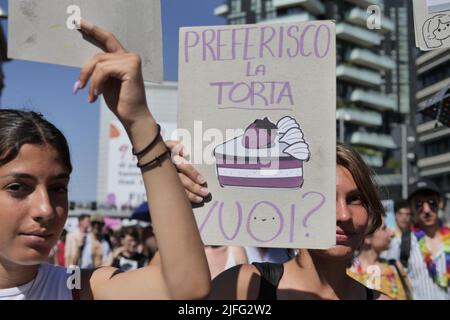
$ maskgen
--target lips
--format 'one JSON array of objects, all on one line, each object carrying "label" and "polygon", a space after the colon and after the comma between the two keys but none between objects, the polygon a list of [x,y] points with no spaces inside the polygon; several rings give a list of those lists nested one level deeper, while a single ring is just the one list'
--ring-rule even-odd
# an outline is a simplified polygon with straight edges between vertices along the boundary
[{"label": "lips", "polygon": [[353,238],[354,233],[350,232],[345,232],[342,230],[336,230],[336,240],[337,244],[347,242],[352,236]]},{"label": "lips", "polygon": [[22,236],[39,239],[45,239],[45,240],[50,238],[54,235],[53,234],[45,230],[35,230],[37,231],[26,232],[22,232],[18,234],[21,236]]}]

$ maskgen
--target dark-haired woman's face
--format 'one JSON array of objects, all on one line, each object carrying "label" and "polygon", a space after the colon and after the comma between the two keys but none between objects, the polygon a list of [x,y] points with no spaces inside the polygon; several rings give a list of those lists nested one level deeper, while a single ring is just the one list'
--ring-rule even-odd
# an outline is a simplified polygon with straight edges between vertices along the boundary
[{"label": "dark-haired woman's face", "polygon": [[63,164],[58,154],[53,147],[46,145],[33,145],[27,144],[22,146],[19,153],[15,159],[0,167],[0,260],[4,260],[21,265],[34,265],[46,260],[51,249],[57,241],[63,229],[68,214],[68,193],[67,188],[69,181],[68,169]]}]

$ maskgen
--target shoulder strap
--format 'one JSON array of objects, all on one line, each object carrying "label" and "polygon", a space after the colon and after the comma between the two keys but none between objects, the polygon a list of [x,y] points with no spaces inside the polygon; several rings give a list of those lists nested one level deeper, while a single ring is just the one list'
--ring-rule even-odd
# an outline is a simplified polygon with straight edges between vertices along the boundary
[{"label": "shoulder strap", "polygon": [[75,289],[75,288],[71,290],[72,295],[72,299],[75,301],[81,300],[80,299],[80,291],[79,289]]},{"label": "shoulder strap", "polygon": [[284,268],[283,264],[267,263],[253,263],[260,273],[261,275],[261,279],[259,293],[257,300],[276,300],[277,293],[277,289],[284,272]]},{"label": "shoulder strap", "polygon": [[367,300],[374,300],[374,291],[371,289],[366,287],[366,296]]},{"label": "shoulder strap", "polygon": [[411,231],[404,231],[406,232],[402,232],[400,250],[400,261],[404,267],[405,268],[409,267],[408,266],[408,262],[410,254],[411,246]]},{"label": "shoulder strap", "polygon": [[404,274],[399,268],[396,261],[394,260],[389,260],[389,264],[394,266],[396,270],[400,280],[403,288],[405,292],[406,297],[408,300],[412,300],[412,296],[410,290],[410,289],[405,279],[405,275]]}]

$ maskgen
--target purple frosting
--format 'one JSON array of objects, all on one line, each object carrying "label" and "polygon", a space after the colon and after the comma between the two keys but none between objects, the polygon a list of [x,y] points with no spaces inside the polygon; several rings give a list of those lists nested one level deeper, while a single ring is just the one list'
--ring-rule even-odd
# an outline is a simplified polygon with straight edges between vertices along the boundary
[{"label": "purple frosting", "polygon": [[277,126],[273,123],[266,117],[261,120],[259,119],[255,120],[245,131],[242,139],[242,143],[245,148],[250,149],[258,149],[267,148],[271,147],[275,140],[276,135],[277,131]]}]

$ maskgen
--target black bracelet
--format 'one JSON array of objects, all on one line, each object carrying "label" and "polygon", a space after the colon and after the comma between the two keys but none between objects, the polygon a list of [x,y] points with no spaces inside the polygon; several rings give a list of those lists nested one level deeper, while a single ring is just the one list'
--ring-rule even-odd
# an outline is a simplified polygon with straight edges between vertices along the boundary
[{"label": "black bracelet", "polygon": [[157,125],[158,131],[155,137],[150,143],[149,145],[142,150],[138,152],[137,153],[133,147],[132,151],[132,154],[135,156],[141,156],[151,150],[158,141],[159,138],[161,133],[161,127],[158,123]]},{"label": "black bracelet", "polygon": [[171,150],[169,149],[166,150],[166,151],[152,160],[148,162],[143,164],[137,163],[137,167],[141,169],[144,168],[154,165],[156,163],[160,166],[163,159],[167,156],[171,154]]}]

